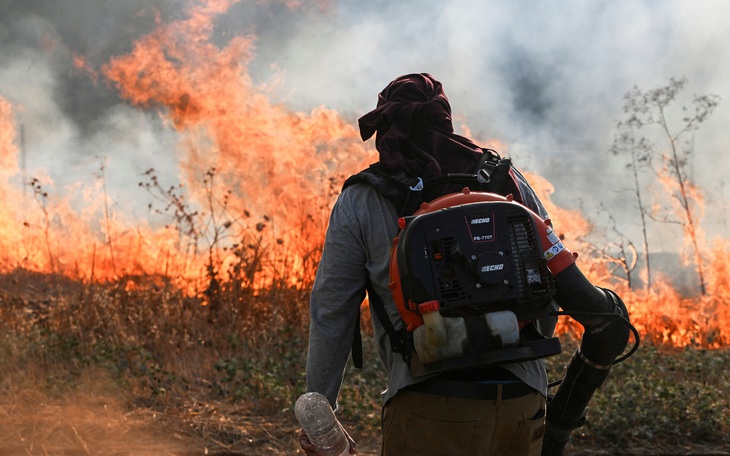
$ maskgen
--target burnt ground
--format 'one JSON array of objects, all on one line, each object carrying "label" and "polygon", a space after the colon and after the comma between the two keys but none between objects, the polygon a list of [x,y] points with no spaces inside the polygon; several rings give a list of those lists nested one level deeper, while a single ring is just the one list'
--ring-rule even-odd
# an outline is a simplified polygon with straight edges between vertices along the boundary
[{"label": "burnt ground", "polygon": [[[11,396],[4,396],[0,404],[0,455],[124,456],[153,455],[187,456],[208,455],[226,456],[257,455],[294,455],[301,454],[295,439],[298,427],[289,409],[264,416],[227,404],[196,403],[184,409],[159,407],[134,408],[111,395],[85,392],[58,399],[25,391]],[[677,448],[636,448],[630,451],[617,452],[598,448],[572,446],[566,455],[711,455],[730,455],[728,449],[705,447],[700,444]],[[379,455],[379,430],[360,429],[352,423],[344,423],[357,442],[359,455]]]}]

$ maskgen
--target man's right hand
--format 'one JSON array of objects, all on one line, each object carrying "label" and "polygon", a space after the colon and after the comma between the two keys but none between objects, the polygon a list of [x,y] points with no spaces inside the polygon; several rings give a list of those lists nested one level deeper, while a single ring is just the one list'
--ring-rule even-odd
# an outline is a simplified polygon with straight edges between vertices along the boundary
[{"label": "man's right hand", "polygon": [[[313,444],[310,441],[306,433],[301,429],[298,435],[298,441],[301,447],[304,451],[307,456],[320,456]],[[352,455],[356,455],[355,442],[343,428],[349,444],[349,453]]]},{"label": "man's right hand", "polygon": [[316,450],[314,446],[310,441],[306,433],[301,429],[298,436],[298,441],[301,447],[304,451],[307,456],[318,456]]}]

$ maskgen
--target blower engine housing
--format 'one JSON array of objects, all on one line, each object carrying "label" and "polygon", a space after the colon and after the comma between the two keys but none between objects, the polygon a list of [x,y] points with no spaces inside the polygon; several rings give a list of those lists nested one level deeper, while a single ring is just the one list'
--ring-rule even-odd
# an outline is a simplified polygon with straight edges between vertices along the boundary
[{"label": "blower engine housing", "polygon": [[[555,293],[553,275],[571,264],[574,260],[547,223],[529,209],[507,197],[484,192],[464,191],[445,196],[423,205],[416,214],[398,220],[402,231],[395,241],[391,261],[391,290],[408,331],[414,332],[416,354],[411,361],[411,369],[415,375],[447,370],[458,370],[466,367],[532,359],[560,353],[559,339],[541,337],[529,322],[546,316],[551,310],[550,304]],[[427,349],[434,331],[432,321],[445,320],[442,338],[451,337],[449,349],[435,351]],[[505,314],[515,320],[515,331],[519,331],[519,342],[504,344],[504,329],[491,327],[491,321],[504,321]],[[424,316],[436,311],[439,319],[427,318],[427,329],[423,329]]]}]

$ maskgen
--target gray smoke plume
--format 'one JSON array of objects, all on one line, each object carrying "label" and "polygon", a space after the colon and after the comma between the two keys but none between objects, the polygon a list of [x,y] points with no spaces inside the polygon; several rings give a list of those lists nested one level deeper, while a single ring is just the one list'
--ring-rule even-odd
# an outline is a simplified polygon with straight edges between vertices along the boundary
[{"label": "gray smoke plume", "polygon": [[[563,1],[557,2],[503,1],[443,2],[333,1],[297,6],[292,2],[239,1],[216,20],[215,42],[222,46],[235,35],[255,34],[255,57],[248,69],[255,82],[264,82],[274,75],[283,75],[283,84],[270,96],[296,111],[308,111],[321,104],[336,110],[352,123],[375,106],[377,93],[398,74],[427,71],[442,81],[451,102],[457,126],[465,123],[477,140],[498,140],[519,165],[546,177],[556,186],[555,201],[575,209],[579,197],[589,212],[605,202],[632,234],[637,228],[631,200],[624,191],[624,164],[608,153],[621,111],[622,96],[635,85],[645,90],[664,85],[670,77],[686,77],[689,82],[681,103],[690,103],[692,94],[717,94],[724,98],[717,110],[695,137],[694,179],[705,192],[709,207],[703,225],[710,236],[727,236],[725,125],[730,117],[728,77],[730,31],[727,22],[730,4],[724,1],[606,2]],[[155,114],[130,106],[103,77],[95,79],[73,66],[73,56],[81,56],[96,70],[115,56],[129,52],[137,39],[155,29],[156,24],[184,17],[188,1],[0,0],[0,95],[21,108],[19,116],[25,131],[29,172],[43,170],[61,184],[76,175],[81,180],[98,168],[98,157],[109,157],[110,184],[121,200],[138,198],[127,194],[125,187],[147,168],[173,169],[176,134],[163,125]]]}]

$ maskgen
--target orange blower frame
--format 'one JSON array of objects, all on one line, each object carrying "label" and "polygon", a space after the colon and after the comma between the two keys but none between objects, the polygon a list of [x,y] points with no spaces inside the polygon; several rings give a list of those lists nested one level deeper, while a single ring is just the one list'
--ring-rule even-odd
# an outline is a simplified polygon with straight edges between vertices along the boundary
[{"label": "orange blower frame", "polygon": [[[514,201],[514,197],[510,194],[506,196],[487,192],[472,191],[465,187],[460,193],[453,193],[435,199],[429,203],[424,202],[412,216],[433,212],[456,206],[484,202],[505,202],[518,205],[529,212],[533,218],[539,235],[541,246],[548,268],[554,277],[566,268],[575,262],[577,255],[570,252],[563,244],[552,228],[550,219],[543,219],[533,211],[521,204]],[[391,252],[390,271],[391,282],[389,285],[397,307],[405,323],[408,331],[413,331],[424,323],[421,313],[417,310],[420,303],[410,302],[406,303],[402,292],[400,272],[397,265],[396,254],[396,249],[400,235],[394,239]],[[398,219],[398,226],[402,231],[406,226],[407,222],[405,216]]]}]

